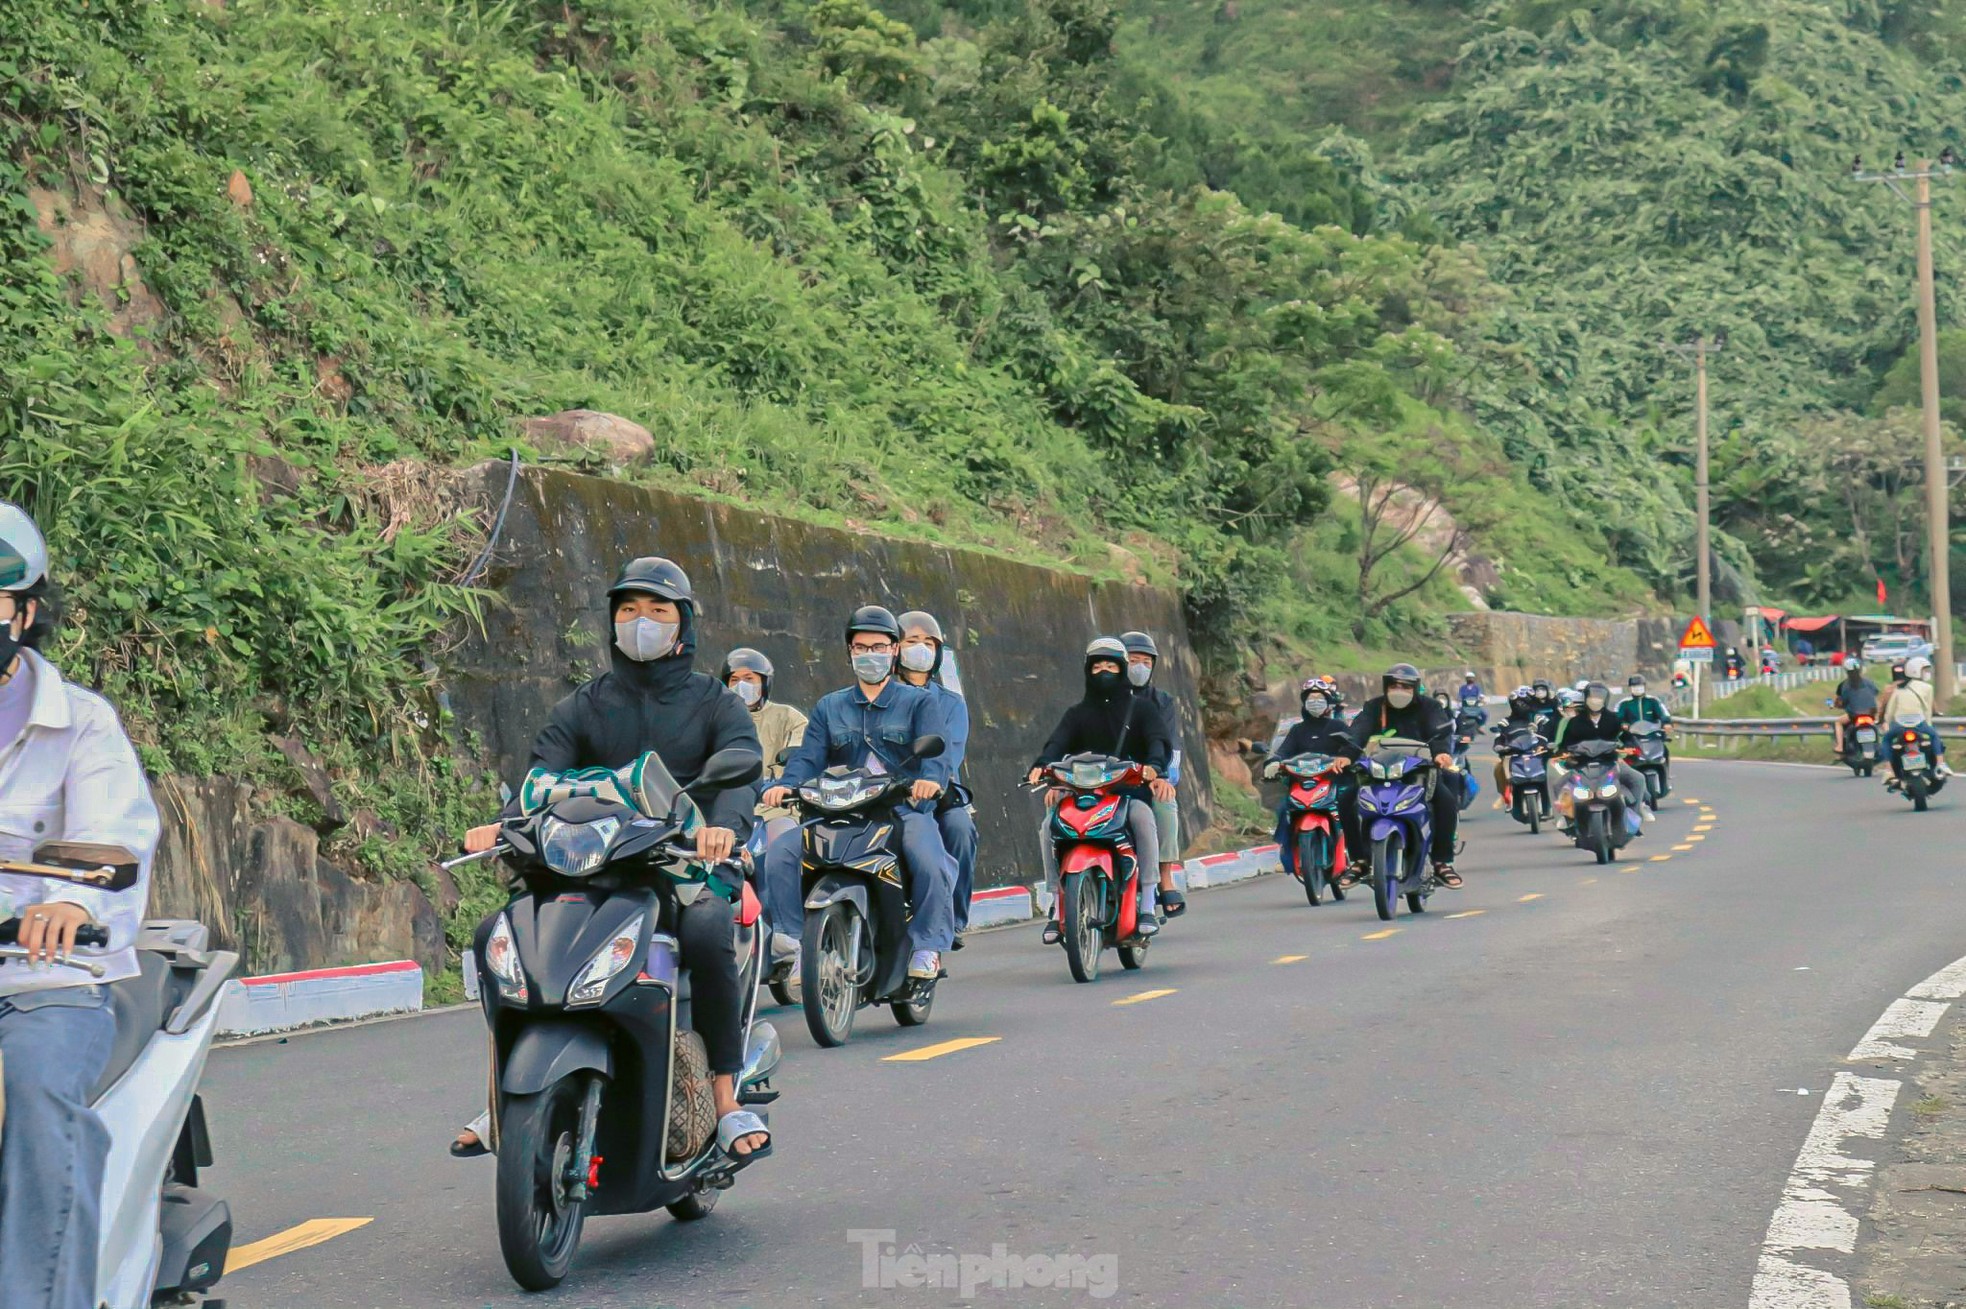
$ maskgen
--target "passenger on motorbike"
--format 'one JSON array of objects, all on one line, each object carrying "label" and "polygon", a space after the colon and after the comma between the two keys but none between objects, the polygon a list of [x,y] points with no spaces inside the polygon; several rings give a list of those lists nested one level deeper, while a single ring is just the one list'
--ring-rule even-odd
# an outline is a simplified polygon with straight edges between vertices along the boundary
[{"label": "passenger on motorbike", "polygon": [[[1931,661],[1923,656],[1913,656],[1900,666],[1894,666],[1894,685],[1886,691],[1879,709],[1879,721],[1896,726],[1908,712],[1922,714],[1931,738],[1936,770],[1941,776],[1950,776],[1951,771],[1944,757],[1944,746],[1933,721],[1935,714],[1935,691],[1933,686]],[[1890,763],[1893,775],[1885,784],[1894,790],[1903,781],[1903,765],[1893,744],[1898,738],[1891,732],[1880,733],[1878,761]]]},{"label": "passenger on motorbike", "polygon": [[[1398,663],[1389,668],[1382,677],[1382,694],[1367,700],[1349,728],[1351,740],[1361,755],[1370,753],[1378,739],[1389,737],[1424,742],[1437,768],[1452,773],[1453,719],[1435,700],[1420,694],[1420,673],[1411,663]],[[1451,776],[1440,779],[1431,792],[1431,854],[1435,879],[1444,886],[1458,889],[1464,882],[1454,867],[1459,808],[1459,786]]]},{"label": "passenger on motorbike", "polygon": [[[560,773],[583,768],[622,768],[653,751],[675,779],[695,778],[712,755],[729,748],[760,750],[756,728],[744,701],[720,680],[693,670],[696,604],[690,580],[677,563],[653,555],[629,561],[606,594],[613,628],[609,670],[561,699],[535,739],[528,768]],[[737,1103],[735,1079],[743,1064],[742,1011],[733,904],[721,895],[700,893],[677,911],[676,932],[681,960],[691,973],[695,1023],[708,1057],[716,1115],[735,1157],[766,1147],[770,1134],[758,1116]],[[757,796],[749,785],[691,794],[704,811],[705,825],[696,832],[696,877],[731,857],[751,828]],[[456,1138],[451,1153],[463,1157],[486,1153],[483,1116]],[[490,849],[500,836],[499,823],[471,828],[463,843],[470,854]]]},{"label": "passenger on motorbike", "polygon": [[1553,736],[1560,717],[1560,706],[1556,691],[1551,682],[1545,679],[1535,679],[1532,683],[1532,690],[1537,706],[1537,731],[1547,739]]},{"label": "passenger on motorbike", "polygon": [[941,682],[945,639],[939,622],[927,611],[909,611],[898,618],[903,634],[899,654],[902,681],[925,690],[934,698],[942,717],[945,748],[941,759],[948,765],[951,784],[936,801],[935,818],[951,862],[953,925],[951,949],[962,949],[969,916],[978,839],[971,794],[960,778],[970,732],[970,718],[965,698]]},{"label": "passenger on motorbike", "polygon": [[[1300,721],[1292,726],[1270,758],[1282,762],[1306,754],[1322,754],[1356,762],[1360,753],[1338,713],[1343,703],[1343,693],[1332,678],[1313,675],[1300,686]],[[1334,779],[1339,799],[1339,817],[1350,864],[1365,860],[1367,847],[1357,807],[1357,779],[1349,769]],[[1284,869],[1295,877],[1296,842],[1289,838],[1288,788],[1279,810],[1274,840],[1279,844]],[[1349,870],[1339,879],[1347,887],[1356,879]]]},{"label": "passenger on motorbike", "polygon": [[1158,902],[1165,917],[1172,919],[1186,911],[1185,896],[1176,885],[1176,876],[1180,868],[1179,809],[1176,795],[1180,779],[1181,756],[1178,707],[1171,693],[1150,684],[1159,658],[1157,646],[1150,634],[1140,631],[1122,632],[1120,639],[1128,653],[1127,678],[1136,695],[1151,699],[1163,717],[1172,749],[1167,774],[1151,783],[1160,854]]},{"label": "passenger on motorbike", "polygon": [[[141,765],[110,704],[67,680],[38,652],[55,627],[59,599],[47,575],[48,549],[36,525],[20,507],[0,501],[0,798],[0,859],[27,862],[40,844],[60,840],[115,845],[137,856],[138,883],[120,892],[0,872],[0,919],[20,919],[18,944],[33,960],[0,960],[0,1075],[6,1115],[0,1162],[0,1300],[11,1309],[93,1309],[96,1303],[102,1191],[110,1140],[89,1099],[111,1056],[116,1025],[107,984],[139,974],[134,944],[142,924],[160,823]],[[95,959],[106,970],[100,978],[52,962],[77,956],[77,930],[93,924],[107,928],[110,943]]]},{"label": "passenger on motorbike", "polygon": [[[753,789],[762,794],[782,772],[781,756],[802,742],[808,722],[806,715],[793,707],[773,700],[771,694],[775,668],[767,657],[755,649],[740,646],[725,657],[720,678],[747,705],[763,751],[764,773]],[[770,953],[779,958],[797,955],[798,935],[785,924],[797,924],[801,916],[792,906],[765,905],[766,920],[773,929]],[[759,805],[755,816],[758,827],[746,847],[759,851],[768,846],[770,841],[796,826],[796,817],[784,806],[768,808]],[[759,900],[764,901],[762,886]]]},{"label": "passenger on motorbike", "polygon": [[[1533,731],[1545,737],[1543,707],[1531,686],[1518,686],[1509,696],[1507,717],[1497,730],[1497,738],[1505,738],[1513,732],[1524,730]],[[1494,807],[1498,809],[1508,809],[1512,803],[1511,786],[1507,759],[1498,757],[1494,769],[1497,797]]]},{"label": "passenger on motorbike", "polygon": [[[1147,784],[1128,793],[1128,825],[1138,866],[1138,932],[1143,936],[1153,936],[1160,928],[1153,909],[1159,862],[1158,828],[1152,809],[1151,783],[1162,776],[1171,759],[1173,745],[1164,716],[1156,712],[1152,701],[1134,696],[1123,671],[1127,663],[1125,646],[1113,637],[1097,637],[1087,646],[1084,658],[1084,697],[1067,709],[1037,755],[1026,781],[1037,786],[1049,766],[1072,754],[1095,753],[1141,764]],[[1056,853],[1050,835],[1049,809],[1039,834],[1048,890],[1055,901],[1059,883]],[[1047,923],[1042,940],[1055,945],[1061,938],[1056,920]]]},{"label": "passenger on motorbike", "polygon": [[[1560,753],[1586,741],[1607,741],[1630,744],[1625,722],[1608,708],[1609,690],[1603,683],[1589,683],[1579,710],[1560,724],[1552,747]],[[1642,776],[1621,757],[1614,766],[1627,805],[1648,820],[1657,816],[1646,802],[1647,791]]]},{"label": "passenger on motorbike", "polygon": [[1854,662],[1847,665],[1844,678],[1838,683],[1833,698],[1833,704],[1841,712],[1833,726],[1835,755],[1840,758],[1844,751],[1846,726],[1852,723],[1858,714],[1877,714],[1879,707],[1879,689],[1867,677],[1860,662]]},{"label": "passenger on motorbike", "polygon": [[[911,918],[909,978],[932,981],[941,975],[941,954],[950,948],[954,935],[953,884],[949,856],[933,811],[952,778],[948,754],[916,762],[909,753],[912,741],[933,734],[948,739],[949,727],[935,697],[892,677],[903,632],[892,612],[872,604],[855,610],[844,633],[856,684],[828,694],[816,704],[806,737],[789,761],[779,783],[763,793],[763,804],[781,804],[831,766],[862,767],[892,776],[912,767],[917,773],[907,806],[897,809]],[[767,850],[763,878],[787,904],[802,898],[803,839],[797,830],[782,835]]]}]

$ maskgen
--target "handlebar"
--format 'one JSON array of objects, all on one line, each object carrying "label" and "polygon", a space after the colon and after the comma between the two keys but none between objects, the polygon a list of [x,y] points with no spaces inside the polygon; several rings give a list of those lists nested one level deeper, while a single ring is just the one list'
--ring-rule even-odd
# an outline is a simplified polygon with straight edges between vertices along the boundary
[{"label": "handlebar", "polygon": [[[85,924],[76,930],[75,945],[92,948],[107,948],[110,938],[108,928],[95,924]],[[16,917],[0,921],[0,946],[10,946],[18,942],[22,920]]]}]

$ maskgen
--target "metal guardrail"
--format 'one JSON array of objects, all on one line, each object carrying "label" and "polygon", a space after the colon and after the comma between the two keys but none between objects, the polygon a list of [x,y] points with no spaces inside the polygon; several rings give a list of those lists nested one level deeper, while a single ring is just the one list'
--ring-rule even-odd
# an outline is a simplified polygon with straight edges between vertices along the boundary
[{"label": "metal guardrail", "polygon": [[[1713,719],[1676,719],[1675,724],[1681,734],[1693,737],[1720,739],[1765,738],[1774,739],[1832,735],[1836,717],[1819,718]],[[1966,718],[1940,717],[1931,721],[1941,737],[1966,738]]]}]

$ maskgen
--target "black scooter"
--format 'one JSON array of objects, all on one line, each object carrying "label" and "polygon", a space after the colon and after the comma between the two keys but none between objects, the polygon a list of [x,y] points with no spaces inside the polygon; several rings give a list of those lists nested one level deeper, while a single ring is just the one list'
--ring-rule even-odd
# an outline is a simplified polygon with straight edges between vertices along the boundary
[{"label": "black scooter", "polygon": [[1573,831],[1576,847],[1592,853],[1598,864],[1607,864],[1630,839],[1625,795],[1617,773],[1617,763],[1624,750],[1616,741],[1590,740],[1571,747],[1565,757],[1572,771],[1564,778],[1564,785],[1570,789],[1573,803]]},{"label": "black scooter", "polygon": [[1671,755],[1663,725],[1648,720],[1632,724],[1627,730],[1637,751],[1632,764],[1646,781],[1646,803],[1656,806],[1659,801],[1671,793],[1670,778]]},{"label": "black scooter", "polygon": [[1498,739],[1496,753],[1505,760],[1510,789],[1512,818],[1530,828],[1532,834],[1540,832],[1540,825],[1551,817],[1547,759],[1551,743],[1532,727],[1504,723],[1495,729]]},{"label": "black scooter", "polygon": [[[935,980],[907,977],[909,915],[896,810],[906,801],[913,776],[834,766],[799,789],[793,798],[806,815],[801,824],[804,920],[800,959],[801,999],[809,1030],[820,1047],[844,1046],[861,1006],[888,1003],[897,1022],[909,1028],[927,1023],[933,1003]],[[938,757],[946,747],[942,737],[927,734],[912,743],[910,763]]]},{"label": "black scooter", "polygon": [[[515,871],[512,900],[479,931],[474,950],[493,1047],[491,1143],[497,1154],[496,1209],[501,1250],[513,1278],[527,1290],[549,1290],[566,1276],[587,1216],[650,1212],[663,1207],[683,1222],[707,1216],[738,1170],[762,1155],[733,1159],[719,1148],[707,1057],[690,1017],[690,981],[673,934],[680,887],[666,870],[694,859],[695,804],[651,753],[633,768],[632,802],[580,794],[504,822],[492,855],[504,855]],[[781,1055],[776,1029],[754,1019],[763,948],[754,898],[746,892],[736,928],[746,1055],[737,1083],[740,1103],[763,1106],[778,1097],[768,1083]],[[695,784],[716,789],[743,784],[759,775],[757,753],[732,748],[709,758]],[[711,871],[734,888],[742,885],[742,871],[730,863]]]}]

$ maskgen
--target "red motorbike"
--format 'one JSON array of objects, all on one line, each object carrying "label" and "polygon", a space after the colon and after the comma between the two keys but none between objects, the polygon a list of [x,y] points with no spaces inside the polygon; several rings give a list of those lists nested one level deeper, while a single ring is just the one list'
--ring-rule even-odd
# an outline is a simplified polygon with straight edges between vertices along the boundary
[{"label": "red motorbike", "polygon": [[1096,980],[1103,950],[1117,947],[1124,968],[1139,969],[1144,962],[1150,939],[1138,935],[1138,893],[1140,870],[1127,824],[1127,792],[1145,784],[1141,764],[1091,753],[1068,756],[1045,770],[1059,797],[1047,828],[1056,853],[1061,887],[1054,913],[1073,978],[1082,983]]},{"label": "red motorbike", "polygon": [[1303,887],[1309,904],[1318,905],[1326,888],[1336,902],[1346,898],[1342,879],[1348,867],[1348,854],[1339,817],[1340,777],[1351,765],[1343,758],[1311,753],[1284,760],[1273,760],[1264,771],[1271,776],[1280,775],[1290,778],[1290,789],[1283,802],[1285,823],[1284,840],[1290,842],[1295,862],[1295,875]]}]

